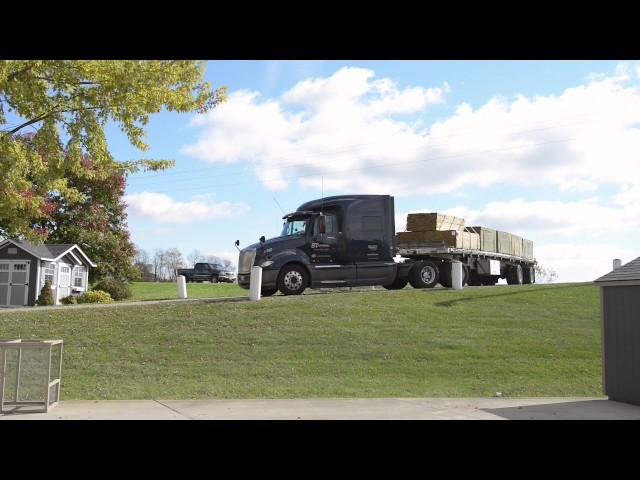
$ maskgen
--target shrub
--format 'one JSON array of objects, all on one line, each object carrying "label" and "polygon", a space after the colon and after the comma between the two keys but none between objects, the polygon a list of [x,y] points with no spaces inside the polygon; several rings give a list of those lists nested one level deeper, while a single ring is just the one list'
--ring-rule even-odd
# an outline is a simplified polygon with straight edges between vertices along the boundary
[{"label": "shrub", "polygon": [[76,296],[72,295],[69,296],[61,299],[61,303],[65,305],[69,305],[76,304],[78,303],[77,298]]},{"label": "shrub", "polygon": [[103,291],[108,292],[113,300],[123,300],[131,297],[132,295],[129,286],[125,283],[112,277],[105,277],[97,282],[94,286],[94,289]]},{"label": "shrub", "polygon": [[113,302],[113,300],[109,293],[101,290],[91,290],[77,297],[77,302],[81,304],[88,303],[109,303]]},{"label": "shrub", "polygon": [[36,302],[37,305],[40,306],[54,305],[54,300],[52,291],[51,286],[51,282],[47,280],[42,288],[39,296]]}]

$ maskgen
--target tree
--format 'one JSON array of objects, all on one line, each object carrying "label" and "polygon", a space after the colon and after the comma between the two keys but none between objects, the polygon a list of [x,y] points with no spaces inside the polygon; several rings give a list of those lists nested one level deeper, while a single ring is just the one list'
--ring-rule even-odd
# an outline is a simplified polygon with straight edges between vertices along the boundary
[{"label": "tree", "polygon": [[153,261],[153,271],[154,281],[158,282],[163,279],[163,271],[165,267],[165,258],[164,254],[165,254],[164,250],[160,249],[156,249],[154,252]]},{"label": "tree", "polygon": [[[203,113],[225,100],[225,87],[212,90],[210,85],[203,81],[204,64],[197,61],[142,61],[56,60],[38,61],[0,60],[0,170],[4,174],[0,178],[0,236],[13,238],[24,237],[36,242],[46,240],[50,232],[45,227],[34,225],[34,220],[48,216],[52,209],[51,194],[57,195],[70,205],[84,201],[86,195],[68,178],[75,175],[76,183],[98,177],[107,178],[120,173],[165,168],[172,162],[162,161],[117,162],[109,152],[104,131],[107,122],[114,122],[125,133],[132,144],[144,152],[148,147],[143,141],[149,116],[162,110]],[[23,141],[26,128],[36,130],[28,141]],[[84,163],[88,157],[94,168],[86,169]]]},{"label": "tree", "polygon": [[153,266],[151,257],[146,250],[137,247],[133,259],[133,267],[137,270],[138,274],[138,278],[143,281],[154,281]]},{"label": "tree", "polygon": [[544,267],[537,263],[534,268],[536,276],[536,283],[553,283],[558,277],[556,273],[553,269]]},{"label": "tree", "polygon": [[165,263],[167,272],[166,273],[166,278],[171,281],[176,281],[176,269],[183,267],[184,261],[181,252],[176,248],[170,248],[164,252]]},{"label": "tree", "polygon": [[201,254],[199,250],[196,249],[187,255],[187,260],[190,264],[191,266],[195,265],[195,263],[201,262],[204,258],[202,254]]}]

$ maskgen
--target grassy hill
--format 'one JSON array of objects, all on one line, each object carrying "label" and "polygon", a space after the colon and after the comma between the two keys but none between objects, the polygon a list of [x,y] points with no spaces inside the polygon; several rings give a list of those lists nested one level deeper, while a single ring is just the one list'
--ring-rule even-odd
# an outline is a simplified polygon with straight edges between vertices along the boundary
[{"label": "grassy hill", "polygon": [[440,290],[365,291],[346,293],[312,293],[297,297],[274,297],[251,303],[142,305],[130,307],[43,311],[28,309],[18,313],[0,313],[0,338],[62,338],[65,343],[61,399],[120,399],[355,397],[493,396],[497,391],[506,396],[601,396],[601,357],[598,290],[591,283],[468,288],[462,291]]}]

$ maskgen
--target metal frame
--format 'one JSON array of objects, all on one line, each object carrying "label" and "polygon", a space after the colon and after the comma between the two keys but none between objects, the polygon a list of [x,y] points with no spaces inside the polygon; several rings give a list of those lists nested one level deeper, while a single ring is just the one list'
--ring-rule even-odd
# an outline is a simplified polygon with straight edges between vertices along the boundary
[{"label": "metal frame", "polygon": [[[42,412],[47,413],[49,409],[59,403],[62,364],[63,346],[63,340],[35,340],[23,341],[19,339],[11,340],[0,340],[0,414],[7,413],[6,407],[15,407],[10,410],[14,412],[21,407],[28,406],[40,406],[43,410],[29,410],[30,413]],[[45,381],[46,383],[46,393],[44,402],[38,401],[21,401],[19,396],[22,361],[22,349],[48,350],[48,364]],[[17,350],[16,383],[13,397],[13,401],[5,401],[5,385],[7,350]],[[52,350],[57,347],[59,350],[59,363],[55,378],[52,380],[51,370]],[[51,388],[55,386],[55,401],[51,401]]]}]

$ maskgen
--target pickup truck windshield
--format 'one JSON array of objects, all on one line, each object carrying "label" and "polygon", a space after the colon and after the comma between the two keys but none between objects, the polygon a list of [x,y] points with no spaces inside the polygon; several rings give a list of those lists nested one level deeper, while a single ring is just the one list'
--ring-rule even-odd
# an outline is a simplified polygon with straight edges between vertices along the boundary
[{"label": "pickup truck windshield", "polygon": [[283,228],[280,236],[284,236],[297,235],[304,234],[306,227],[307,219],[296,219],[294,220],[288,221],[283,224]]}]

